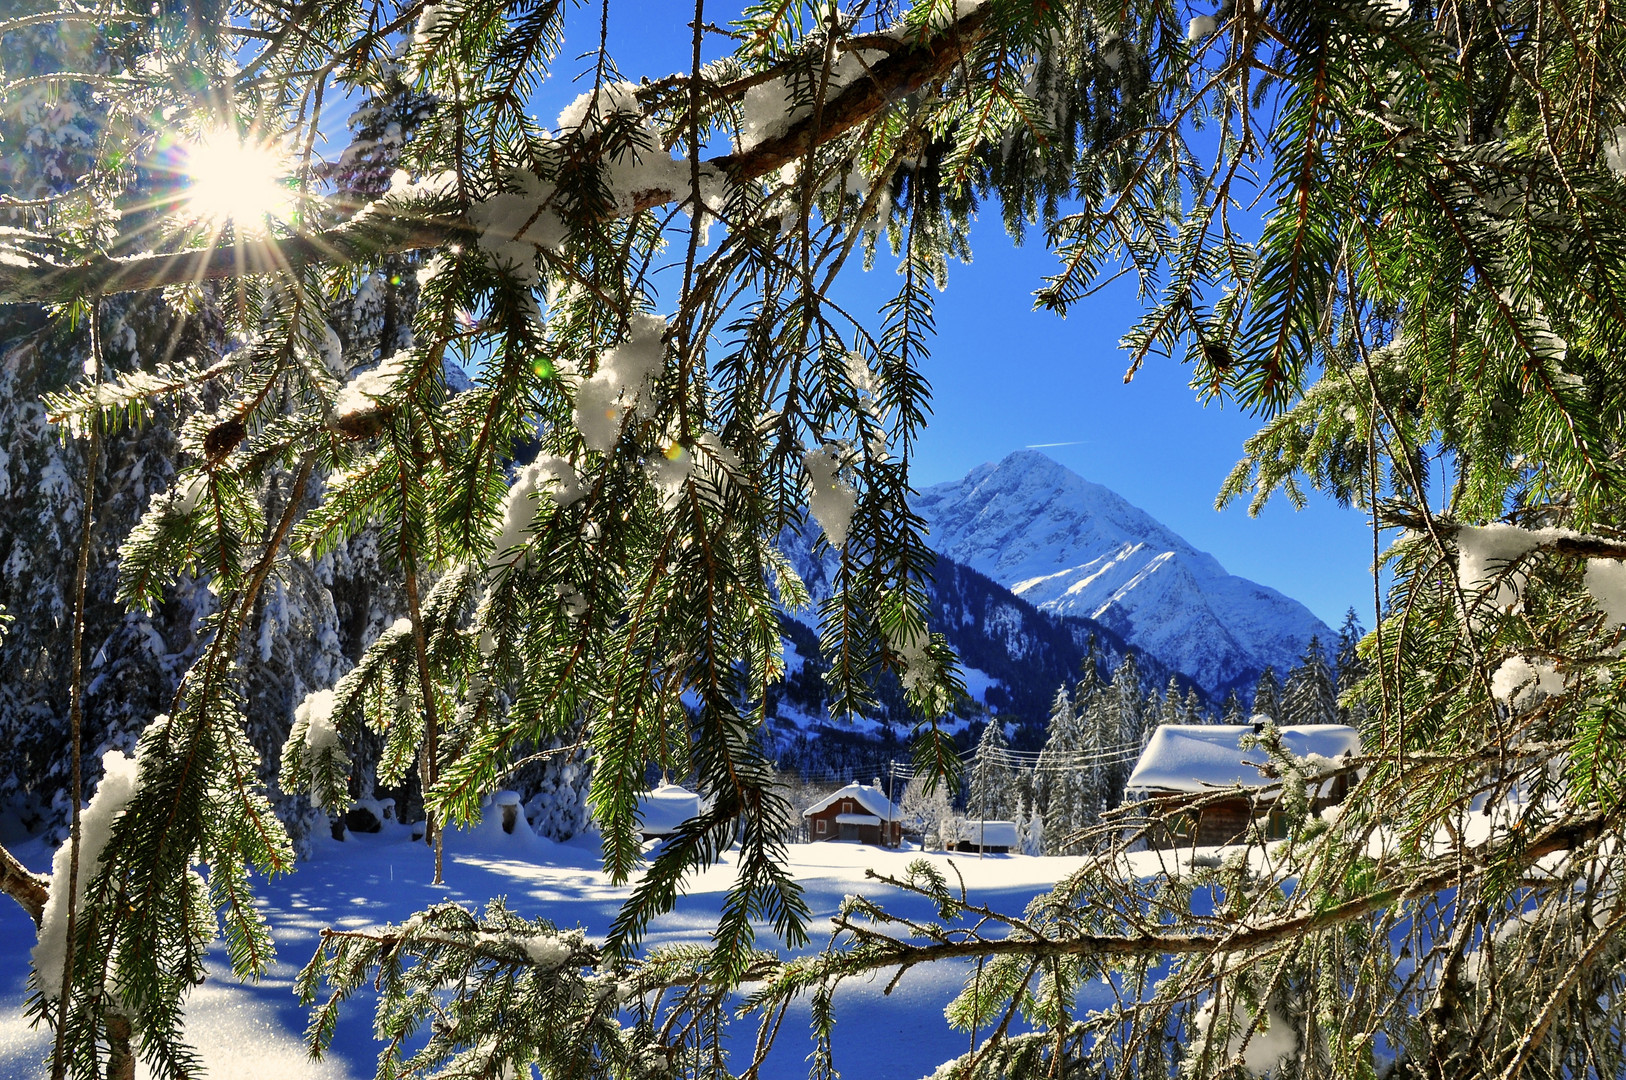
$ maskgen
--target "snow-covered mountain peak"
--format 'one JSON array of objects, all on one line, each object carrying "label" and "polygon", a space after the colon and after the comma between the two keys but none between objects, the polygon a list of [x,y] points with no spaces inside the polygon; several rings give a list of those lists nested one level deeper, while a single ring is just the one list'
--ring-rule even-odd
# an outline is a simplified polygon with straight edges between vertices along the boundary
[{"label": "snow-covered mountain peak", "polygon": [[1025,450],[972,470],[961,480],[938,485],[921,492],[914,505],[930,524],[930,542],[938,552],[981,572],[1042,609],[1092,618],[1114,628],[1135,646],[1192,677],[1212,693],[1249,684],[1264,666],[1273,665],[1282,673],[1296,663],[1312,634],[1330,638],[1331,631],[1302,605],[1276,591],[1227,573],[1217,560],[1105,486],[1088,481],[1038,451]]},{"label": "snow-covered mountain peak", "polygon": [[961,480],[934,486],[921,494],[915,506],[931,521],[933,547],[1007,585],[1078,566],[1120,547],[1141,547],[1152,553],[1173,552],[1193,560],[1207,560],[1215,571],[1223,572],[1218,563],[1111,489],[1085,479],[1036,450],[1015,451],[1000,462],[977,466]]}]

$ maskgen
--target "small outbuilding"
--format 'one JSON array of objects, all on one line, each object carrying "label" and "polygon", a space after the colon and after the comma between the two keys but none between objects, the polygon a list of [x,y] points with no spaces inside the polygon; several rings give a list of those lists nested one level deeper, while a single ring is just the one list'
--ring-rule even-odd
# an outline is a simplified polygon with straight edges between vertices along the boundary
[{"label": "small outbuilding", "polygon": [[1004,854],[1021,850],[1021,829],[1015,821],[1001,820],[986,820],[974,818],[959,821],[955,851],[984,854]]},{"label": "small outbuilding", "polygon": [[[1155,730],[1125,785],[1125,800],[1146,800],[1152,813],[1173,807],[1156,804],[1191,803],[1194,796],[1237,788],[1246,789],[1233,796],[1195,804],[1170,817],[1168,827],[1159,829],[1147,838],[1152,847],[1226,845],[1242,839],[1252,821],[1264,817],[1267,836],[1285,836],[1285,823],[1275,807],[1276,793],[1246,791],[1271,787],[1277,780],[1267,773],[1268,756],[1263,749],[1242,749],[1241,740],[1262,730],[1263,723],[1239,725],[1162,725]],[[1348,725],[1298,725],[1278,727],[1284,749],[1330,772],[1362,752],[1358,731]],[[1349,772],[1343,772],[1327,780],[1313,783],[1310,794],[1312,811],[1340,803],[1348,793]]]},{"label": "small outbuilding", "polygon": [[864,785],[854,781],[804,810],[803,815],[809,841],[845,841],[897,848],[902,844],[902,814],[878,785]]},{"label": "small outbuilding", "polygon": [[702,796],[679,785],[664,783],[640,797],[637,811],[643,841],[668,838],[676,834],[685,822],[700,815],[707,807]]}]

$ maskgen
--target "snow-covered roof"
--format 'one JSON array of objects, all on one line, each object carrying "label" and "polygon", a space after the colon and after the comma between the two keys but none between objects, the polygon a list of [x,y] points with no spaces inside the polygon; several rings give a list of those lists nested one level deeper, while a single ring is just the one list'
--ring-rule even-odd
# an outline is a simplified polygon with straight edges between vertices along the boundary
[{"label": "snow-covered roof", "polygon": [[[1262,762],[1268,760],[1264,749],[1242,750],[1239,740],[1256,731],[1253,725],[1164,725],[1155,730],[1125,785],[1127,790],[1193,792],[1226,786],[1262,787],[1274,782],[1245,761]],[[1362,753],[1358,732],[1348,725],[1301,725],[1279,727],[1283,747],[1299,758],[1315,755],[1330,760]]]},{"label": "snow-covered roof", "polygon": [[812,816],[822,812],[840,800],[851,799],[881,820],[892,821],[901,819],[901,811],[890,801],[879,787],[853,782],[827,796],[804,810],[804,817]]},{"label": "snow-covered roof", "polygon": [[881,825],[881,818],[873,814],[843,813],[837,815],[835,819],[838,824],[873,825]]},{"label": "snow-covered roof", "polygon": [[648,834],[668,834],[676,832],[683,823],[704,811],[704,801],[701,796],[679,785],[667,783],[661,785],[640,797],[637,810],[641,832]]},{"label": "snow-covered roof", "polygon": [[987,847],[998,847],[1015,848],[1020,844],[1018,825],[1013,821],[999,820],[984,820],[972,818],[959,823],[959,839]]}]

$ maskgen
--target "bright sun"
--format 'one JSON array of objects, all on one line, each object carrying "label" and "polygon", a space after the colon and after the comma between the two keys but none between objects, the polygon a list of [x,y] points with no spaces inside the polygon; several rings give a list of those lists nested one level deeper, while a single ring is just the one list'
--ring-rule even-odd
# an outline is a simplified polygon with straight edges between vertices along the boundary
[{"label": "bright sun", "polygon": [[243,232],[263,232],[271,221],[287,221],[293,212],[293,193],[287,183],[288,166],[285,157],[273,143],[244,142],[231,132],[215,132],[186,147],[184,170],[189,180],[186,201],[193,214],[220,227],[230,220]]}]

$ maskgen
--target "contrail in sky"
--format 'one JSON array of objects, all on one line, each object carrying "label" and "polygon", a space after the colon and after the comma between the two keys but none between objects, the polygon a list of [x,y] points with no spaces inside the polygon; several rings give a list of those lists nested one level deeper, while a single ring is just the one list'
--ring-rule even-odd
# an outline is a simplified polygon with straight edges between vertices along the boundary
[{"label": "contrail in sky", "polygon": [[1090,441],[1084,440],[1055,442],[1036,444],[1030,444],[1024,447],[1030,449],[1053,448],[1080,445],[1083,445]]}]

